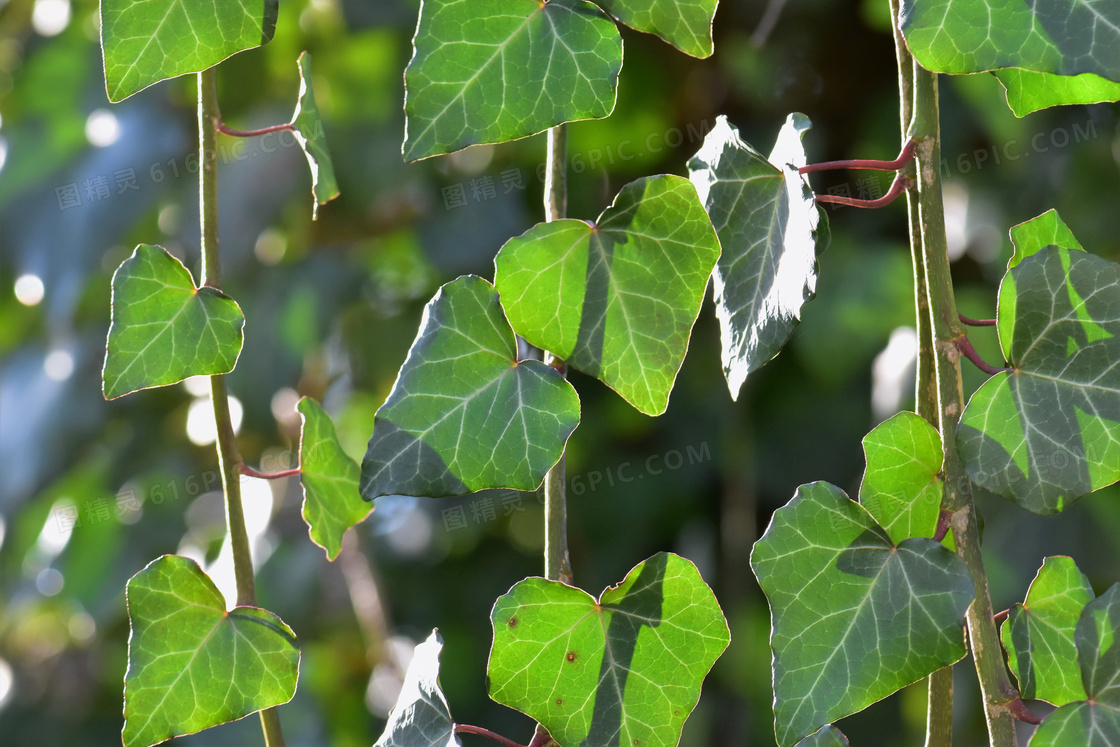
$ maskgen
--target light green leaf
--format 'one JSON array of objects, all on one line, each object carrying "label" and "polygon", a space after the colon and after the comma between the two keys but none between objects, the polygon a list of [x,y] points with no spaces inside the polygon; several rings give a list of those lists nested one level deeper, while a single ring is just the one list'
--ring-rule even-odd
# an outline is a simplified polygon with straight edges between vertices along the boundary
[{"label": "light green leaf", "polygon": [[664,175],[639,179],[625,186],[595,224],[571,219],[540,224],[505,244],[495,259],[495,283],[513,328],[535,346],[549,350],[575,368],[599,378],[643,413],[656,416],[665,410],[672,387],[687,350],[691,328],[698,315],[709,276],[720,252],[718,239],[691,183],[679,176]]},{"label": "light green leaf", "polygon": [[343,450],[339,442],[334,424],[320,405],[313,399],[304,396],[296,406],[302,417],[300,444],[300,474],[304,495],[302,515],[310,530],[311,539],[325,550],[329,560],[334,560],[341,549],[342,538],[346,530],[364,520],[373,510],[373,506],[362,499],[359,490],[360,467]]},{"label": "light green leaf", "polygon": [[721,329],[723,368],[733,400],[737,397],[748,374],[759,368],[777,354],[798,325],[802,306],[815,296],[818,255],[828,243],[827,220],[816,205],[813,194],[796,168],[806,163],[800,137],[811,126],[805,115],[790,114],[768,160],[739,138],[738,132],[722,115],[689,165],[691,178],[719,236],[723,250],[713,277],[716,307]]},{"label": "light green leaf", "polygon": [[615,23],[595,5],[581,0],[426,0],[422,3],[412,57],[405,74],[406,133],[402,152],[407,161],[459,150],[473,144],[501,142],[532,135],[566,121],[605,117],[613,110],[618,76],[622,63],[622,42]]},{"label": "light green leaf", "polygon": [[101,36],[107,92],[110,101],[117,102],[161,80],[205,70],[238,52],[263,45],[272,40],[278,11],[278,0],[258,0],[254,2],[213,2],[209,0],[173,0],[158,3],[141,0],[100,0]]},{"label": "light green leaf", "polygon": [[420,329],[386,403],[376,413],[373,433],[362,466],[361,493],[368,500],[394,494],[437,497],[462,494],[488,488],[536,489],[563,453],[564,445],[579,421],[579,401],[574,389],[555,369],[534,360],[517,361],[515,335],[504,317],[495,289],[483,279],[466,275],[442,287],[425,309]]},{"label": "light green leaf", "polygon": [[936,529],[944,487],[940,474],[943,458],[940,435],[928,422],[914,413],[901,412],[876,427],[862,440],[867,464],[859,492],[859,501],[885,530],[894,544],[913,537],[932,537]]},{"label": "light green leaf", "polygon": [[958,431],[958,449],[974,483],[1041,515],[1060,511],[1082,496],[1120,479],[1120,266],[1082,251],[1051,246],[1028,257],[1006,273],[1000,289],[997,314],[1000,343],[1013,371],[993,376],[974,394],[964,410]]},{"label": "light green leaf", "polygon": [[781,747],[791,745],[830,722],[856,712],[964,656],[963,617],[974,595],[974,585],[962,560],[932,539],[907,539],[896,546],[865,509],[829,483],[801,485],[791,502],[775,512],[769,527],[752,551],[751,566],[770,603],[776,738]]},{"label": "light green leaf", "polygon": [[1025,603],[1013,606],[1001,630],[1001,639],[1008,654],[1008,663],[1018,679],[1020,692],[1024,698],[1044,700],[1058,706],[1086,698],[1082,684],[1074,638],[1076,626],[1084,608],[1094,597],[1091,585],[1070,557],[1047,557],[1027,592]]},{"label": "light green leaf", "polygon": [[849,747],[849,742],[845,735],[837,728],[831,724],[823,727],[816,732],[798,742],[796,747]]},{"label": "light green leaf", "polygon": [[317,208],[338,196],[339,191],[326,141],[322,120],[316,105],[312,84],[310,56],[307,52],[302,52],[298,59],[301,83],[300,94],[292,121],[295,136],[307,158],[312,176],[313,194],[313,220],[317,219]]},{"label": "light green leaf", "polygon": [[1120,100],[1120,84],[1092,73],[1068,76],[1043,73],[1017,68],[1006,68],[994,73],[1005,89],[1007,103],[1016,116],[1020,117],[1045,108],[1062,105],[1089,104]]},{"label": "light green leaf", "polygon": [[1012,227],[1009,231],[1014,250],[1007,269],[1017,266],[1022,260],[1048,246],[1056,246],[1077,251],[1085,251],[1055,209],[1050,209],[1039,216]]},{"label": "light green leaf", "polygon": [[296,688],[300,655],[295,635],[279,617],[261,608],[239,606],[227,612],[223,595],[192,559],[170,555],[158,558],[130,579],[125,592],[131,625],[128,671],[125,677],[125,722],[122,734],[124,747],[146,747],[179,735],[190,734],[291,700]]},{"label": "light green leaf", "polygon": [[1004,68],[1021,68],[1038,72],[1070,75],[1093,73],[1120,82],[1120,5],[1110,0],[1052,0],[1048,2],[1029,2],[1019,0],[901,0],[900,27],[911,52],[921,65],[931,71],[947,73],[973,73]]},{"label": "light green leaf", "polygon": [[244,317],[236,302],[219,290],[208,287],[196,288],[190,273],[182,263],[161,247],[142,244],[117,268],[112,280],[111,320],[103,369],[103,392],[106,399],[113,399],[141,389],[173,384],[191,376],[222,374],[233,370],[242,346]]},{"label": "light green leaf", "polygon": [[620,21],[634,29],[656,35],[677,48],[694,57],[705,58],[713,53],[712,24],[719,0],[601,0],[600,5]]},{"label": "light green leaf", "polygon": [[673,554],[659,553],[631,570],[621,583],[605,590],[598,601],[580,589],[540,578],[524,579],[496,601],[491,616],[495,635],[488,667],[489,694],[493,699],[534,717],[563,747],[640,744],[646,747],[676,747],[684,722],[699,699],[702,681],[730,641],[726,620],[714,596],[691,562]]},{"label": "light green leaf", "polygon": [[461,747],[461,742],[454,731],[454,723],[445,697],[438,683],[440,662],[439,658],[443,645],[443,640],[437,629],[433,630],[427,640],[415,647],[413,658],[409,666],[396,704],[390,713],[384,732],[373,747]]}]

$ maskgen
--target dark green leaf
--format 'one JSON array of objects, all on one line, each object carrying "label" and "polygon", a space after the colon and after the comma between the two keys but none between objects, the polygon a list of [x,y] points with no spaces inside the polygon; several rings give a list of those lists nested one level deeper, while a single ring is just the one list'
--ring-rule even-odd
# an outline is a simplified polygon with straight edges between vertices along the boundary
[{"label": "dark green leaf", "polygon": [[340,192],[336,181],[323,127],[323,123],[315,102],[310,65],[310,55],[304,51],[298,59],[301,82],[300,95],[292,121],[296,138],[304,151],[308,161],[312,177],[313,193],[313,220],[317,218],[317,206],[328,202],[338,196]]},{"label": "dark green leaf", "polygon": [[339,442],[335,428],[330,418],[318,403],[305,396],[299,402],[297,408],[302,417],[300,444],[300,474],[304,495],[302,515],[310,530],[311,539],[326,551],[328,559],[333,560],[341,549],[342,538],[347,529],[361,522],[373,509],[372,505],[362,499],[359,490],[360,469],[356,463],[346,455]]},{"label": "dark green leaf", "polygon": [[238,52],[263,45],[272,39],[278,11],[278,0],[261,0],[251,3],[204,0],[174,0],[158,3],[141,0],[101,0],[101,35],[107,93],[110,101],[117,102],[161,80],[207,69]]},{"label": "dark green leaf", "polygon": [[1075,629],[1085,606],[1094,596],[1090,584],[1071,558],[1058,556],[1046,558],[1028,591],[1025,602],[1012,607],[1001,631],[1001,638],[1008,655],[1008,663],[1018,679],[1023,698],[1040,699],[1060,706],[1086,697],[1081,678],[1074,639]]},{"label": "dark green leaf", "polygon": [[406,134],[402,152],[408,161],[450,152],[475,144],[501,142],[531,135],[563,122],[608,116],[614,107],[617,79],[622,63],[622,41],[614,22],[598,7],[583,0],[471,0],[427,0],[422,4],[412,58],[405,73]]},{"label": "dark green leaf", "polygon": [[1082,496],[1120,479],[1120,266],[1081,251],[1051,246],[1027,257],[1005,275],[1000,291],[997,315],[1001,348],[1014,370],[992,377],[973,395],[962,416],[957,446],[974,483],[1010,499],[1039,514],[1057,513]]},{"label": "dark green leaf", "polygon": [[236,302],[220,291],[209,287],[197,288],[189,272],[182,263],[161,247],[142,244],[117,268],[112,280],[111,324],[108,335],[103,373],[103,394],[109,400],[141,389],[174,384],[190,376],[228,373],[234,368],[242,346],[244,318]]},{"label": "dark green leaf", "polygon": [[908,539],[896,546],[863,507],[852,501],[839,489],[825,482],[802,485],[790,503],[775,512],[770,525],[752,551],[751,566],[771,606],[775,721],[778,745],[791,745],[828,723],[858,711],[942,667],[959,660],[965,653],[963,631],[964,615],[974,595],[973,582],[962,560],[931,539]]},{"label": "dark green leaf", "polygon": [[689,163],[691,178],[719,236],[722,252],[713,278],[718,316],[721,328],[723,368],[733,399],[737,397],[746,376],[776,355],[798,325],[802,306],[815,295],[818,253],[828,244],[827,221],[797,167],[806,164],[800,137],[811,126],[805,115],[791,113],[768,160],[739,138],[737,130],[721,115],[696,156]]},{"label": "dark green leaf", "polygon": [[645,414],[657,415],[665,411],[672,387],[687,350],[691,328],[698,315],[707,282],[720,251],[717,237],[691,183],[680,177],[664,175],[639,179],[625,186],[595,225],[572,219],[539,224],[503,246],[495,260],[495,283],[513,328],[533,344],[566,360],[569,365],[599,378]]},{"label": "dark green leaf", "polygon": [[624,24],[638,30],[656,35],[689,55],[702,58],[710,56],[713,52],[712,35],[712,22],[716,11],[718,0],[601,0],[600,5]]},{"label": "dark green leaf", "polygon": [[837,728],[831,724],[823,727],[816,732],[798,742],[796,747],[849,747],[849,743],[845,735]]},{"label": "dark green leaf", "polygon": [[517,361],[515,335],[503,315],[495,288],[479,277],[465,276],[444,286],[427,305],[419,332],[386,402],[377,412],[373,433],[362,465],[361,492],[366,499],[395,494],[437,497],[462,494],[488,488],[537,489],[548,470],[560,459],[566,440],[579,422],[579,400],[573,388],[556,370],[536,360]]},{"label": "dark green leaf", "polygon": [[1056,246],[1083,252],[1083,248],[1054,208],[1034,218],[1012,227],[1009,232],[1014,248],[1013,257],[1009,260],[1008,269],[1014,267],[1027,257],[1031,256],[1047,246]]},{"label": "dark green leaf", "polygon": [[178,735],[190,734],[289,701],[295,693],[300,654],[295,635],[278,616],[257,607],[239,606],[228,612],[221,592],[191,559],[168,555],[155,560],[127,582],[126,597],[131,626],[128,669],[125,679],[125,723],[122,736],[125,747],[146,747]]},{"label": "dark green leaf", "polygon": [[702,681],[730,641],[728,627],[716,599],[691,562],[673,554],[659,553],[635,567],[620,584],[605,590],[598,601],[579,589],[540,578],[526,578],[497,600],[491,615],[495,635],[488,668],[490,697],[537,719],[563,747],[640,744],[646,747],[674,747],[678,742],[683,724],[699,699]]},{"label": "dark green leaf", "polygon": [[930,424],[914,413],[901,412],[880,424],[863,439],[867,467],[859,492],[859,501],[885,530],[894,544],[913,537],[932,537],[936,528],[943,491],[943,482],[940,476],[943,458],[940,435]]},{"label": "dark green leaf", "polygon": [[444,640],[437,630],[433,630],[427,640],[415,647],[413,659],[409,666],[396,704],[390,713],[385,730],[373,747],[459,747],[462,743],[454,731],[454,723],[445,697],[438,683],[440,663],[439,659]]},{"label": "dark green leaf", "polygon": [[1008,105],[1019,118],[1037,110],[1060,105],[1088,104],[1120,100],[1120,84],[1091,73],[1069,76],[1049,74],[1014,68],[1007,68],[994,73],[1005,89]]}]

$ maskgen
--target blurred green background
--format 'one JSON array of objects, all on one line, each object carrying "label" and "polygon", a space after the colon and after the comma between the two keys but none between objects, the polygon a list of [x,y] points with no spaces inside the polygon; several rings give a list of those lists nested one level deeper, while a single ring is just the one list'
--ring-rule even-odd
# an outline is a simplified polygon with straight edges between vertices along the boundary
[{"label": "blurred green background", "polygon": [[[105,98],[94,0],[0,0],[0,744],[15,745],[118,745],[128,633],[123,587],[128,578],[164,552],[196,556],[222,584],[229,566],[212,446],[206,443],[206,399],[189,383],[104,402],[99,383],[113,271],[138,242],[162,244],[198,273],[197,183],[189,159],[195,136],[194,77],[164,82],[112,107]],[[539,222],[544,136],[405,165],[401,159],[403,82],[418,0],[283,0],[274,41],[222,64],[218,86],[226,124],[243,130],[288,121],[298,93],[297,54],[312,52],[315,86],[342,192],[313,223],[304,155],[289,137],[240,141],[220,136],[220,235],[226,288],[246,312],[246,343],[229,385],[241,412],[239,443],[248,463],[272,470],[291,465],[300,425],[293,409],[298,394],[319,398],[336,420],[346,448],[359,459],[428,299],[440,284],[466,272],[492,277],[492,257],[504,241]],[[694,560],[724,606],[734,638],[685,728],[683,745],[773,745],[767,607],[748,568],[750,546],[800,483],[824,479],[855,493],[863,467],[860,439],[878,420],[911,404],[912,298],[904,206],[875,211],[830,210],[834,241],[822,257],[818,295],[784,353],[751,378],[734,404],[720,373],[717,326],[707,301],[666,415],[647,419],[593,379],[573,374],[584,417],[568,448],[571,556],[578,585],[596,594],[656,550],[673,550]],[[246,484],[262,605],[281,615],[300,635],[303,653],[299,691],[280,711],[289,745],[370,745],[379,735],[412,645],[438,626],[447,641],[441,678],[455,718],[528,741],[532,723],[485,697],[491,602],[519,579],[541,573],[542,509],[532,494],[500,493],[439,500],[383,499],[334,564],[306,537],[297,480]],[[650,173],[685,173],[685,163],[720,113],[765,153],[789,111],[803,111],[816,123],[806,139],[810,160],[894,157],[899,147],[897,92],[887,2],[725,0],[716,17],[714,57],[696,61],[627,28],[617,110],[610,118],[571,126],[570,216],[593,219],[627,181]],[[1120,121],[1116,105],[1072,107],[1014,118],[994,77],[941,79],[947,215],[960,308],[971,317],[993,316],[996,287],[1010,252],[1007,228],[1055,206],[1088,250],[1119,259]],[[1111,487],[1045,520],[988,495],[977,499],[986,522],[985,553],[996,610],[1021,600],[1044,555],[1073,554],[1099,594],[1120,578],[1120,491]],[[920,684],[840,723],[854,745],[921,744],[925,693]],[[973,673],[957,666],[956,729],[962,746],[984,742]],[[813,176],[816,190],[876,198],[890,177],[863,172]],[[260,745],[256,718],[175,740],[180,745]],[[983,356],[997,363],[995,332],[981,329],[971,336]],[[964,386],[975,390],[984,376],[968,368]]]}]

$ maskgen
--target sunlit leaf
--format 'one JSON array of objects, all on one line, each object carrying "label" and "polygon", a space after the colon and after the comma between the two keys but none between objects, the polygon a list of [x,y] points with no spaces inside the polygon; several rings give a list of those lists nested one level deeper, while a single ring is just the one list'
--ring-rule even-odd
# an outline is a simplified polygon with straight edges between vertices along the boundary
[{"label": "sunlit leaf", "polygon": [[1048,246],[1056,246],[1083,252],[1083,248],[1055,209],[1050,209],[1041,215],[1012,227],[1009,232],[1014,249],[1013,255],[1008,264],[1009,269],[1019,264],[1022,260]]},{"label": "sunlit leaf", "polygon": [[602,0],[598,3],[621,22],[637,30],[654,34],[690,55],[701,58],[710,56],[713,50],[712,37],[712,23],[718,0]]},{"label": "sunlit leaf", "polygon": [[913,537],[932,537],[936,528],[944,486],[940,474],[943,458],[940,435],[928,422],[914,413],[901,412],[880,424],[862,440],[866,458],[866,471],[859,490],[859,501],[882,527],[894,543]]},{"label": "sunlit leaf", "polygon": [[488,488],[536,489],[562,454],[566,440],[579,422],[579,401],[574,389],[556,370],[536,360],[517,361],[515,336],[502,312],[495,289],[483,279],[466,275],[444,286],[427,305],[418,334],[386,402],[376,413],[374,429],[362,466],[361,493],[367,500],[394,494],[437,497],[462,494]]},{"label": "sunlit leaf", "polygon": [[338,196],[340,192],[336,181],[320,114],[316,105],[311,78],[310,55],[304,51],[298,59],[301,83],[299,100],[292,121],[296,138],[304,151],[308,161],[312,177],[313,193],[313,220],[317,218],[317,208]]},{"label": "sunlit leaf", "polygon": [[443,637],[434,629],[427,640],[415,647],[413,658],[409,666],[396,704],[390,713],[384,732],[373,747],[460,747],[461,742],[454,731],[454,723],[445,697],[438,683],[440,662],[439,658],[443,645]]},{"label": "sunlit leaf", "polygon": [[103,394],[109,400],[145,388],[170,385],[194,375],[226,374],[234,368],[242,346],[244,317],[236,302],[219,290],[208,287],[197,288],[190,273],[182,263],[161,247],[142,244],[117,269],[112,279],[111,324],[108,335],[103,373]]},{"label": "sunlit leaf", "polygon": [[672,387],[685,355],[692,326],[697,317],[711,270],[719,254],[719,243],[693,186],[681,177],[665,175],[639,179],[625,186],[595,225],[572,219],[540,224],[505,244],[495,259],[495,283],[513,328],[529,342],[564,359],[571,366],[600,379],[642,412],[655,416],[665,410]]},{"label": "sunlit leaf", "polygon": [[1120,84],[1092,73],[1068,76],[1050,74],[1016,68],[1001,69],[994,73],[1005,89],[1008,105],[1017,116],[1022,117],[1037,110],[1060,105],[1089,104],[1120,100]]},{"label": "sunlit leaf", "polygon": [[798,742],[796,747],[849,747],[849,742],[844,734],[837,728],[831,724],[823,727],[816,732]]},{"label": "sunlit leaf", "polygon": [[799,323],[802,306],[815,295],[818,255],[828,243],[827,221],[797,168],[806,163],[800,137],[811,126],[804,114],[790,114],[768,160],[739,138],[738,132],[722,115],[706,137],[703,147],[689,163],[691,178],[719,236],[722,252],[713,277],[717,314],[721,329],[723,368],[733,400],[737,397],[748,374],[776,356]]},{"label": "sunlit leaf", "polygon": [[273,36],[278,12],[278,0],[261,0],[251,3],[204,0],[173,0],[158,3],[141,0],[100,0],[101,36],[107,92],[110,101],[117,102],[161,80],[208,69],[234,54],[269,42]]},{"label": "sunlit leaf", "polygon": [[169,555],[157,559],[127,582],[126,597],[131,626],[128,669],[125,679],[125,723],[122,734],[124,747],[146,747],[178,735],[190,734],[289,701],[295,693],[300,654],[295,635],[277,615],[255,607],[238,606],[227,612],[223,595],[192,559]]},{"label": "sunlit leaf", "polygon": [[684,722],[699,699],[702,681],[730,641],[728,627],[716,599],[691,562],[673,554],[659,553],[635,567],[619,585],[606,589],[598,600],[571,586],[539,578],[524,579],[496,601],[491,616],[495,635],[488,668],[489,694],[496,701],[522,711],[539,721],[561,745],[641,745],[645,747],[676,747]]},{"label": "sunlit leaf", "polygon": [[963,617],[974,596],[974,584],[962,560],[932,539],[912,538],[895,545],[867,511],[829,483],[801,485],[791,502],[775,512],[769,527],[752,551],[751,566],[771,606],[775,727],[778,745],[791,746],[823,725],[856,712],[964,656]]}]

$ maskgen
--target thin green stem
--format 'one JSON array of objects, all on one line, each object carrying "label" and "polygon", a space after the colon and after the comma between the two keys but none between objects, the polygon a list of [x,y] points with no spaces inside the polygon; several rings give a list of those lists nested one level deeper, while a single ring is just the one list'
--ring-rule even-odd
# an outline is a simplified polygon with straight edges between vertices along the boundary
[{"label": "thin green stem", "polygon": [[[232,548],[237,589],[237,606],[256,606],[256,594],[250,547],[241,499],[240,485],[242,460],[238,452],[224,376],[211,376],[211,396],[217,431],[217,452],[225,498],[227,526]],[[202,260],[202,274],[205,285],[220,289],[220,264],[217,213],[217,161],[215,144],[218,119],[216,68],[211,68],[198,74],[198,111],[200,179],[200,213]],[[276,709],[267,709],[260,712],[266,747],[283,747],[284,741]]]}]

